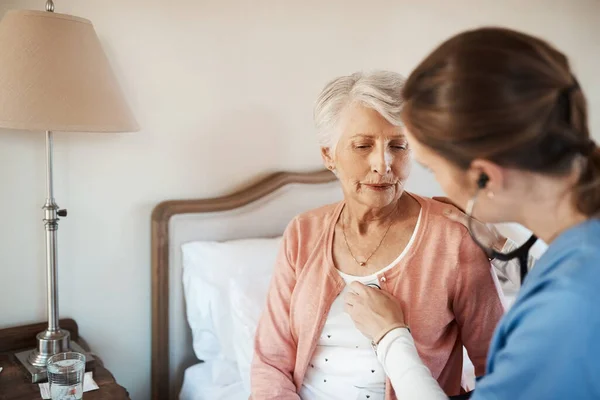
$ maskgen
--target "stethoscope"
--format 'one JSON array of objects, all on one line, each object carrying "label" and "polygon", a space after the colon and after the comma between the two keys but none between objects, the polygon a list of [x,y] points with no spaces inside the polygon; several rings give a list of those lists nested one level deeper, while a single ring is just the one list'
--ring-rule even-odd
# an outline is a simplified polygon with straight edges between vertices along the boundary
[{"label": "stethoscope", "polygon": [[499,252],[492,248],[490,248],[481,243],[476,236],[472,227],[473,213],[475,205],[479,192],[485,188],[489,179],[486,173],[481,173],[477,183],[478,188],[474,196],[468,202],[465,212],[467,216],[467,228],[471,237],[474,241],[487,255],[491,259],[497,259],[501,261],[508,261],[514,258],[518,259],[520,267],[520,272],[521,286],[528,272],[528,258],[530,249],[534,245],[538,238],[532,234],[528,240],[520,247],[510,252],[506,253]]}]

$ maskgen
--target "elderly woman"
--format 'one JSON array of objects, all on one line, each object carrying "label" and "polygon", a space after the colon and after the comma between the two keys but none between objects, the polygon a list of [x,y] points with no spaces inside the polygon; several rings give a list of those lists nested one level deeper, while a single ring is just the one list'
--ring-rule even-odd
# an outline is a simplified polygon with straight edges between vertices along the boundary
[{"label": "elderly woman", "polygon": [[485,369],[485,358],[494,328],[504,312],[496,280],[487,257],[472,240],[463,226],[446,218],[443,212],[448,205],[406,192],[404,188],[410,172],[410,150],[402,131],[400,122],[402,77],[392,72],[376,72],[369,74],[358,73],[333,80],[324,88],[316,104],[315,117],[324,164],[339,177],[345,200],[297,216],[286,229],[264,312],[256,332],[255,351],[251,374],[253,399],[394,399],[395,395],[368,339],[360,332],[344,309],[344,298],[350,284],[355,281],[380,288],[401,305],[420,355],[433,376],[448,395],[460,394],[464,344],[475,367],[476,375],[482,375]]}]

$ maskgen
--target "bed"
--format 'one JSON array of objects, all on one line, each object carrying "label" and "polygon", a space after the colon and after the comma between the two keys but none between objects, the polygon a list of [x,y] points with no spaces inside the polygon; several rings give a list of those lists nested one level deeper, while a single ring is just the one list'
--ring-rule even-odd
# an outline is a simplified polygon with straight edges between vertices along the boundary
[{"label": "bed", "polygon": [[156,206],[152,214],[151,238],[152,242],[152,334],[151,395],[153,400],[178,399],[186,370],[193,380],[206,387],[209,383],[201,381],[207,369],[215,367],[207,363],[200,363],[194,351],[191,328],[188,323],[184,297],[182,247],[187,243],[199,241],[226,241],[251,238],[275,238],[282,234],[289,221],[299,213],[319,206],[338,201],[342,198],[342,192],[330,170],[303,173],[278,172],[237,192],[223,197],[208,199],[174,200],[162,202]]},{"label": "bed", "polygon": [[[157,205],[152,214],[152,333],[151,396],[153,400],[247,399],[249,387],[249,364],[252,351],[251,340],[260,309],[261,298],[265,295],[278,241],[286,226],[294,216],[304,211],[341,200],[342,193],[334,175],[327,170],[303,173],[278,172],[227,196],[208,199],[169,200]],[[226,347],[215,337],[221,334],[229,335]],[[200,309],[192,305],[198,303],[199,298],[204,306]]]}]

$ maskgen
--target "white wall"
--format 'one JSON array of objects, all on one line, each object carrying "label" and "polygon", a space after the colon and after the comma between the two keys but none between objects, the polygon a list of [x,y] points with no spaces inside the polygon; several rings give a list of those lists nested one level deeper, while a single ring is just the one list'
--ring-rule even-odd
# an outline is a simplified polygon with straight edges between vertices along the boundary
[{"label": "white wall", "polygon": [[[570,56],[591,103],[593,132],[600,141],[600,1],[595,0],[413,1],[350,1],[345,0],[265,1],[131,0],[125,1],[55,0],[56,10],[92,19],[143,130],[134,134],[56,134],[56,198],[59,205],[68,208],[70,217],[61,220],[59,229],[60,315],[77,319],[81,333],[136,400],[149,399],[150,343],[150,213],[155,204],[166,199],[203,197],[223,194],[276,170],[306,170],[321,167],[311,122],[311,105],[321,86],[329,79],[361,69],[386,68],[406,73],[440,40],[460,30],[485,24],[497,24],[519,28],[552,40]],[[0,327],[45,320],[44,244],[41,207],[44,201],[44,134],[0,132],[0,209],[4,210],[0,235]],[[413,172],[411,189],[426,194],[439,192],[429,175],[418,169]],[[44,0],[1,0],[0,14],[11,8],[44,8]]]}]

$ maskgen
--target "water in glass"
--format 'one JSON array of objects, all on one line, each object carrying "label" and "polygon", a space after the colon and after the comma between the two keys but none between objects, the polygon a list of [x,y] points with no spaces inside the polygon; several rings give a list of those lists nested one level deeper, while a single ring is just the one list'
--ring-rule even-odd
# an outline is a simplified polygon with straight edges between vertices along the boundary
[{"label": "water in glass", "polygon": [[74,352],[68,352],[55,355],[49,359],[47,366],[47,372],[51,396],[51,400],[78,400],[82,399],[83,393],[83,379],[85,368],[85,355]]}]

